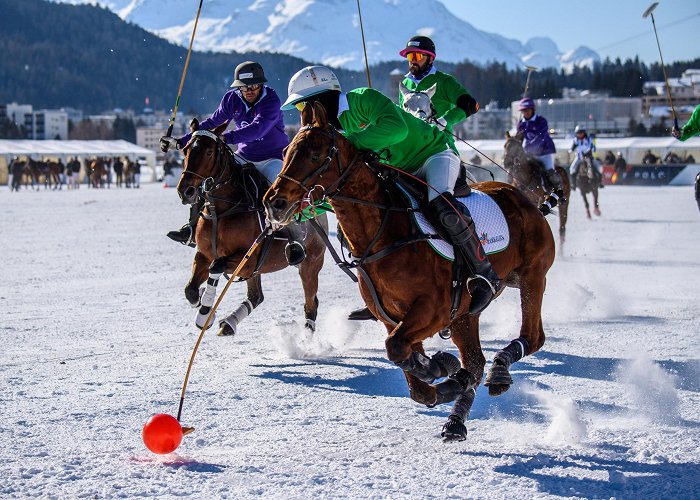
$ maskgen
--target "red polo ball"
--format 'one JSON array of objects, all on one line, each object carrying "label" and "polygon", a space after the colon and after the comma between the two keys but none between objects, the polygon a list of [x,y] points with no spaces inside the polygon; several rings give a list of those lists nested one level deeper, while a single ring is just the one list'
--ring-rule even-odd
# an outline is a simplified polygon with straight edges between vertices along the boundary
[{"label": "red polo ball", "polygon": [[158,454],[166,454],[175,451],[182,441],[183,431],[181,426],[177,419],[167,414],[156,414],[149,419],[145,424],[142,431],[142,436],[145,446],[152,452]]}]

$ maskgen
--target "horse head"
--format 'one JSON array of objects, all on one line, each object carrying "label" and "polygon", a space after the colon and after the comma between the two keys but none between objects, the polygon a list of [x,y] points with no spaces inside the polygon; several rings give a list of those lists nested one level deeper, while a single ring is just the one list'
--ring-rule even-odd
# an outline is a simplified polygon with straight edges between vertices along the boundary
[{"label": "horse head", "polygon": [[194,202],[200,189],[208,189],[223,180],[227,164],[224,160],[228,148],[220,136],[229,124],[227,122],[212,130],[200,130],[198,121],[193,119],[190,126],[192,133],[191,140],[182,148],[185,155],[183,171],[177,186],[177,192],[183,204],[190,204]]},{"label": "horse head", "polygon": [[432,104],[432,98],[436,90],[436,84],[432,86],[424,91],[413,91],[408,89],[402,82],[399,87],[403,97],[403,109],[418,118],[425,121],[430,121],[434,119],[436,114],[435,110]]},{"label": "horse head", "polygon": [[348,176],[350,169],[355,163],[347,160],[353,156],[357,156],[354,148],[328,121],[326,111],[322,104],[316,102],[311,105],[306,105],[301,114],[302,126],[286,150],[282,171],[266,194],[263,200],[268,220],[275,225],[282,226],[288,224],[296,212],[306,204],[315,202],[325,197],[332,198],[340,182]]},{"label": "horse head", "polygon": [[505,135],[506,140],[504,147],[503,166],[513,178],[515,182],[524,185],[528,185],[532,174],[527,155],[522,144],[524,136],[520,131],[515,136],[511,136],[507,131]]}]

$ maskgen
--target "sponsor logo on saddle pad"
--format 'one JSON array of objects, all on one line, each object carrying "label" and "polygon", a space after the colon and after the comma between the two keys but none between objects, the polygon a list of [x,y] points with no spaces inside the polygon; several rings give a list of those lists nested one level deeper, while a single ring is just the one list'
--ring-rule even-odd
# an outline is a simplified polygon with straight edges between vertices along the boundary
[{"label": "sponsor logo on saddle pad", "polygon": [[[470,196],[458,198],[470,211],[476,227],[476,231],[484,250],[487,255],[497,253],[506,249],[509,243],[509,232],[507,222],[501,210],[493,199],[485,193],[472,189]],[[432,239],[427,242],[438,254],[449,260],[454,260],[454,253],[452,245],[441,239]],[[434,235],[438,233],[427,219],[422,212],[413,212],[413,216],[420,230],[424,234]],[[418,203],[409,193],[400,188],[402,193],[406,196],[413,208],[418,208]]]}]

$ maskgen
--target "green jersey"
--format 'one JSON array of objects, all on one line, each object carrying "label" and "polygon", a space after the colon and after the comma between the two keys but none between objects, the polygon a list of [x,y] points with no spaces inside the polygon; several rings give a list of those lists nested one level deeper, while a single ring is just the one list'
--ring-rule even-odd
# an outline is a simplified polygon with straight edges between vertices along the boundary
[{"label": "green jersey", "polygon": [[[436,84],[436,90],[431,100],[436,113],[436,118],[444,118],[447,125],[447,130],[451,132],[454,125],[467,118],[467,114],[464,109],[458,107],[456,103],[460,97],[465,95],[469,96],[470,94],[454,77],[446,73],[440,71],[436,71],[422,78],[417,84],[412,78],[407,77],[403,80],[403,84],[411,91],[423,92]],[[399,104],[403,109],[403,95],[399,91]]]},{"label": "green jersey", "polygon": [[376,90],[369,88],[358,88],[346,93],[347,106],[344,110],[342,94],[338,117],[344,136],[358,149],[374,151],[380,155],[381,160],[388,164],[409,172],[417,171],[429,157],[450,148],[447,137],[443,132],[397,107],[391,100]]},{"label": "green jersey", "polygon": [[698,135],[700,135],[700,105],[698,105],[693,112],[688,122],[682,127],[681,132],[680,140],[685,141],[691,137]]}]

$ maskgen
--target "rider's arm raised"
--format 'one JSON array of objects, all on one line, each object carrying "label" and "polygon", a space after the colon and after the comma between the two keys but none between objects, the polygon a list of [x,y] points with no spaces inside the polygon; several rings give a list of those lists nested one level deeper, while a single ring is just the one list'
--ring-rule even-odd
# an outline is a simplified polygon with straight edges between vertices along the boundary
[{"label": "rider's arm raised", "polygon": [[[218,108],[206,119],[199,123],[199,128],[202,130],[210,130],[219,126],[228,121],[232,121],[235,111],[235,105],[236,99],[241,100],[235,94],[235,90],[230,90],[224,95]],[[178,140],[178,144],[181,148],[188,143],[191,137],[191,133],[189,133]]]}]

